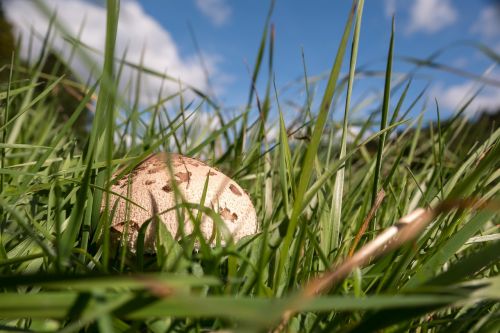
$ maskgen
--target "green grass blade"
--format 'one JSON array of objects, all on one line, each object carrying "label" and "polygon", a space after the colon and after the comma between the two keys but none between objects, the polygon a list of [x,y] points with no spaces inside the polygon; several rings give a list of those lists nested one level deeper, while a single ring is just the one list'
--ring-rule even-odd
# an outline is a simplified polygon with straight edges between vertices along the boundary
[{"label": "green grass blade", "polygon": [[476,233],[496,214],[490,211],[483,211],[474,216],[466,225],[459,230],[447,241],[440,248],[437,252],[424,263],[420,263],[419,268],[416,273],[405,284],[405,289],[414,288],[430,279],[457,251]]},{"label": "green grass blade", "polygon": [[[335,178],[329,220],[323,227],[322,240],[322,248],[324,253],[328,254],[334,248],[338,248],[339,237],[341,226],[340,227],[342,212],[342,202],[344,183],[344,174],[345,168],[341,167],[336,173]],[[357,56],[358,52],[359,38],[364,4],[364,0],[360,0],[358,4],[352,45],[348,83],[342,133],[341,142],[340,144],[341,148],[339,158],[341,161],[346,155],[347,138],[348,126],[348,120],[353,86],[355,77]]]},{"label": "green grass blade", "polygon": [[[292,242],[293,236],[295,234],[304,203],[303,202],[304,197],[312,175],[313,167],[319,145],[330,109],[331,104],[335,90],[350,33],[354,12],[354,6],[349,15],[333,66],[331,71],[322,101],[320,107],[318,116],[308,148],[303,163],[296,195],[294,199],[293,209],[284,240],[281,246],[280,258],[277,273],[276,281],[280,281],[282,272],[287,261],[288,251]],[[289,272],[291,276],[295,272]]]},{"label": "green grass blade", "polygon": [[235,162],[241,162],[243,152],[245,144],[248,118],[248,114],[251,108],[251,105],[254,97],[256,84],[260,71],[261,64],[263,59],[270,23],[275,4],[275,0],[271,0],[269,9],[260,42],[259,48],[257,53],[256,62],[253,69],[250,87],[249,90],[249,95],[245,112],[243,114],[242,122],[240,131],[235,143],[236,147],[235,152]]},{"label": "green grass blade", "polygon": [[[387,63],[385,75],[385,81],[383,102],[382,106],[381,115],[380,131],[384,130],[386,128],[389,111],[390,96],[391,90],[392,64],[393,60],[394,38],[394,27],[395,21],[394,16],[392,20],[390,43],[387,60]],[[382,163],[382,156],[385,144],[386,139],[386,135],[385,133],[380,136],[378,145],[377,150],[377,156],[375,170],[374,174],[374,178],[371,201],[373,206],[376,200],[376,197],[379,190],[380,175]]]},{"label": "green grass blade", "polygon": [[495,241],[452,264],[445,272],[431,279],[426,282],[427,285],[448,285],[459,282],[463,279],[469,278],[478,272],[500,261],[500,241]]}]

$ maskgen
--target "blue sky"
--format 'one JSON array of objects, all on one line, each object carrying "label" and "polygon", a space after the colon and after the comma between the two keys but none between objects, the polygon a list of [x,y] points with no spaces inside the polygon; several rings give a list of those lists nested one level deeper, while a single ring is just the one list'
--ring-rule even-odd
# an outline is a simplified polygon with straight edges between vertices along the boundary
[{"label": "blue sky", "polygon": [[[389,39],[392,13],[396,15],[396,56],[407,56],[425,58],[443,46],[461,40],[478,40],[500,52],[500,10],[493,1],[391,1],[366,1],[363,20],[358,64],[370,64],[369,69],[384,70]],[[221,68],[231,76],[231,85],[222,96],[227,103],[234,104],[245,100],[248,89],[249,76],[247,67],[253,65],[265,19],[269,6],[267,1],[225,1],[219,0],[177,1],[163,2],[142,0],[141,4],[148,13],[152,15],[175,36],[181,50],[187,54],[193,52],[193,44],[187,24],[192,26],[200,47],[208,53],[221,55]],[[322,1],[278,0],[273,13],[272,21],[276,28],[275,69],[277,85],[281,87],[302,76],[302,64],[301,51],[303,48],[309,75],[315,75],[327,72],[332,64],[350,5],[350,1]],[[493,62],[470,47],[463,45],[452,48],[436,60],[442,63],[481,75]],[[431,75],[436,93],[471,84],[470,80],[438,71],[420,71],[423,76]],[[358,83],[363,91],[380,86],[380,80],[367,80]],[[395,63],[395,71],[404,72],[410,70],[413,66],[398,59]],[[416,94],[428,81],[427,77],[416,81],[412,90]],[[445,102],[445,109],[450,109],[450,95]],[[212,10],[204,9],[203,3],[211,3]],[[490,16],[497,10],[496,16]],[[495,100],[500,103],[500,97]]]},{"label": "blue sky", "polygon": [[[130,61],[139,61],[142,48],[146,49],[145,64],[178,77],[186,82],[208,89],[189,27],[191,26],[197,40],[218,100],[227,107],[242,106],[246,101],[250,80],[249,68],[253,66],[269,5],[269,1],[191,0],[122,0],[121,24],[117,46],[118,55],[127,47]],[[392,13],[396,18],[394,79],[414,66],[400,59],[403,55],[424,59],[440,48],[454,42],[469,40],[480,41],[500,53],[500,2],[491,0],[414,0],[368,0],[365,5],[358,63],[373,71],[384,70],[389,39]],[[271,21],[276,29],[274,72],[278,88],[283,88],[295,81],[291,88],[283,91],[283,99],[304,101],[303,82],[297,81],[303,74],[301,53],[303,48],[309,76],[316,76],[328,72],[333,61],[351,1],[329,1],[277,0]],[[464,97],[476,88],[473,80],[441,71],[424,69],[418,72],[410,91],[410,97],[416,96],[425,85],[429,84],[427,100],[438,99],[444,113],[449,115]],[[103,43],[104,11],[101,0],[46,0],[49,6],[57,7],[61,19],[70,32],[76,33],[82,20],[86,17],[85,32],[81,40],[97,48]],[[447,50],[436,61],[480,76],[489,69],[489,78],[498,83],[500,79],[500,70],[492,67],[493,61],[463,42]],[[6,0],[6,13],[21,34],[34,25],[38,31],[43,31],[47,20],[36,13],[29,14],[33,4],[33,0]],[[478,109],[500,106],[500,91],[498,86],[486,86],[469,113]],[[355,87],[355,98],[381,93],[382,78],[358,78]],[[67,45],[54,41],[55,47],[67,52]],[[151,92],[159,87],[159,82],[150,80]],[[426,117],[434,118],[434,107],[430,107]],[[316,93],[321,94],[323,88],[319,83]],[[259,82],[260,94],[265,82]],[[266,79],[267,61],[263,73]],[[76,61],[75,67],[83,67]]]}]

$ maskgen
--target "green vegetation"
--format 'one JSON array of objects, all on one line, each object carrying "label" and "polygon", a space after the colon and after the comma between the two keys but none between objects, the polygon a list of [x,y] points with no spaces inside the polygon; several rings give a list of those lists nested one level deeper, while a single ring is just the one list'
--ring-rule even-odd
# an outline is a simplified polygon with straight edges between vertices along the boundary
[{"label": "green vegetation", "polygon": [[[471,122],[463,117],[467,104],[451,119],[424,126],[422,116],[407,118],[421,97],[409,101],[410,77],[400,86],[391,85],[392,54],[397,48],[393,30],[387,58],[384,92],[379,109],[365,121],[358,135],[349,134],[352,91],[356,89],[354,77],[363,7],[363,0],[348,13],[344,32],[320,104],[315,102],[305,73],[306,100],[301,113],[292,121],[284,122],[285,109],[273,81],[273,30],[267,21],[251,78],[263,80],[266,50],[269,55],[267,88],[257,103],[253,83],[245,111],[231,118],[202,92],[186,87],[193,101],[184,101],[176,92],[146,106],[124,100],[124,94],[138,98],[139,93],[118,91],[123,66],[130,66],[113,54],[120,1],[108,0],[108,25],[102,77],[86,86],[48,64],[48,52],[30,66],[15,58],[1,70],[6,80],[0,84],[1,139],[0,206],[0,331],[123,332],[202,332],[225,330],[240,332],[266,332],[274,329],[295,332],[365,332],[384,329],[389,332],[491,332],[500,330],[500,236],[498,225],[500,178],[500,128],[491,122]],[[165,235],[159,238],[158,256],[132,256],[109,242],[111,206],[103,205],[115,171],[124,166],[129,170],[152,151],[171,150],[205,160],[235,178],[250,194],[257,208],[260,233],[224,247],[218,246],[195,252],[192,237],[176,241]],[[359,250],[421,206],[423,214],[399,222],[400,233],[366,256]],[[220,121],[218,128],[199,134],[205,111]],[[280,117],[277,139],[269,138],[270,114]],[[82,115],[95,108],[91,126],[73,127]],[[67,88],[73,93],[71,104],[60,101]],[[167,77],[136,64],[141,71],[170,81]],[[331,113],[345,111],[341,124],[331,119]],[[344,111],[331,102],[337,98],[346,98]],[[345,78],[339,72],[345,62],[351,68]],[[68,115],[63,123],[57,105]],[[306,134],[297,140],[296,130]],[[424,107],[421,112],[435,112]]]}]

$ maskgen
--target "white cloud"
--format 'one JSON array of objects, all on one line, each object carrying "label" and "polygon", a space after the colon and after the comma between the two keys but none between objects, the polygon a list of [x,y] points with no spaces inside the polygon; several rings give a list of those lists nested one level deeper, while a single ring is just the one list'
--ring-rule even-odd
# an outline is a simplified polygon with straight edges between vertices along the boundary
[{"label": "white cloud", "polygon": [[387,17],[391,17],[395,14],[396,10],[396,0],[384,0],[384,10],[385,14]]},{"label": "white cloud", "polygon": [[226,0],[196,0],[196,5],[203,15],[207,16],[211,21],[214,25],[219,26],[223,25],[228,22],[231,16],[232,12],[231,7],[227,4]]},{"label": "white cloud", "polygon": [[[475,82],[466,82],[465,83],[453,85],[444,88],[442,84],[436,86],[431,90],[430,95],[432,99],[436,98],[440,107],[452,111],[456,111],[466,103],[477,91],[479,87]],[[480,112],[496,112],[500,107],[500,89],[496,87],[486,86],[475,98],[466,110],[466,114],[473,116]]]},{"label": "white cloud", "polygon": [[[203,90],[207,88],[204,70],[195,56],[182,57],[172,37],[154,18],[147,14],[136,0],[124,0],[121,5],[120,15],[116,45],[116,57],[121,58],[126,50],[126,59],[138,65],[144,48],[143,64],[147,67],[166,74]],[[98,50],[104,50],[106,25],[106,8],[97,4],[82,0],[45,0],[44,3],[52,10],[56,10],[58,19],[72,36],[76,36],[82,23],[86,22],[80,39],[84,43]],[[33,29],[38,37],[34,39],[33,52],[35,56],[41,52],[43,38],[48,28],[48,18],[39,11],[33,0],[8,0],[4,3],[7,19],[12,22],[17,32],[23,35],[21,50],[21,54],[25,59],[28,55],[29,33]],[[156,99],[161,85],[161,79],[153,76],[143,76],[141,98],[143,102],[150,102]],[[57,33],[53,39],[53,49],[58,51],[65,59],[69,53],[70,45]],[[85,80],[89,78],[89,69],[82,57],[76,57],[72,65],[73,70]],[[137,71],[126,67],[122,75],[122,82],[119,88],[123,91],[131,79],[135,81]],[[205,63],[210,75],[217,72],[217,56],[205,55]],[[178,83],[170,83],[165,85],[167,92],[178,91]],[[90,53],[91,57],[98,65],[102,65],[102,55]]]},{"label": "white cloud", "polygon": [[410,33],[421,31],[428,33],[434,33],[456,22],[458,15],[457,11],[449,0],[415,0],[410,10],[410,21],[405,32]]},{"label": "white cloud", "polygon": [[489,6],[482,9],[480,13],[478,18],[474,24],[471,29],[473,33],[476,33],[487,38],[494,38],[500,36],[500,11],[499,7],[493,6]]},{"label": "white cloud", "polygon": [[467,69],[467,67],[469,64],[469,58],[468,58],[464,56],[461,56],[453,60],[452,61],[451,63],[452,67],[463,69]]}]

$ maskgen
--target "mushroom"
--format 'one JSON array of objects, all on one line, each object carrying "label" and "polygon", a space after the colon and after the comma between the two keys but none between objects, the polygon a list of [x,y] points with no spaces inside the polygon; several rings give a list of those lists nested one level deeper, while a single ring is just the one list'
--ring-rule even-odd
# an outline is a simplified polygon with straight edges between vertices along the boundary
[{"label": "mushroom", "polygon": [[[109,205],[112,216],[111,227],[112,235],[114,239],[127,235],[125,240],[128,249],[135,254],[139,230],[145,222],[151,220],[146,230],[144,245],[144,251],[148,253],[155,253],[156,228],[153,217],[156,214],[173,237],[177,239],[182,235],[193,234],[194,226],[188,214],[184,214],[184,223],[179,223],[178,219],[180,208],[175,206],[182,202],[201,205],[205,184],[208,178],[208,183],[203,205],[218,213],[235,242],[243,237],[257,232],[257,221],[255,209],[248,194],[233,180],[218,170],[198,160],[177,154],[157,153],[149,156],[139,164],[128,174],[119,179],[112,185]],[[214,231],[214,221],[204,213],[200,221],[200,231],[206,241],[213,245],[215,241],[215,231],[222,230],[217,226]],[[198,213],[197,209],[192,209],[192,216],[196,217]],[[183,231],[178,227],[183,224]],[[223,236],[222,242],[224,246],[225,241]],[[104,198],[101,206],[105,205]]]}]

